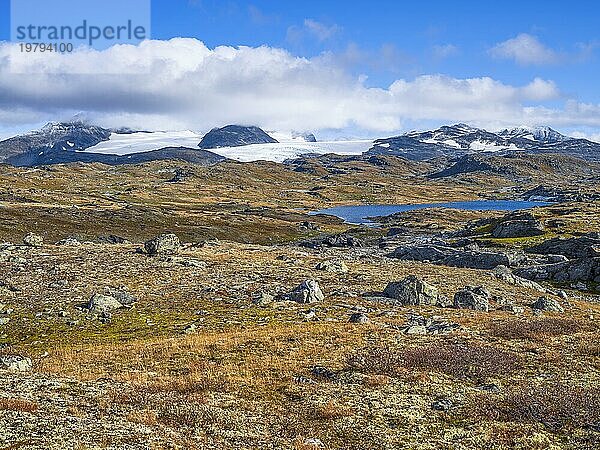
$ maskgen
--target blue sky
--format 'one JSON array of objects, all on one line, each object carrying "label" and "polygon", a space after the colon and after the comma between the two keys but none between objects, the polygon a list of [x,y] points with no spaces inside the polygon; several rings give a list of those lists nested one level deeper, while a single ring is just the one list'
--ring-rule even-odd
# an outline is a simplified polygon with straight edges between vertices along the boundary
[{"label": "blue sky", "polygon": [[[325,51],[342,52],[354,44],[364,51],[376,53],[388,45],[396,51],[388,63],[380,67],[357,63],[353,70],[369,75],[371,85],[386,85],[397,78],[432,73],[442,73],[456,77],[489,76],[513,84],[524,83],[537,76],[550,78],[576,95],[580,93],[588,101],[600,102],[600,84],[591,73],[600,74],[600,60],[597,51],[580,60],[581,46],[600,46],[600,1],[576,1],[566,4],[564,0],[487,2],[481,1],[360,1],[261,1],[245,2],[206,0],[154,0],[153,5],[153,38],[166,39],[177,36],[191,36],[202,40],[210,47],[225,45],[271,46],[284,48],[302,56],[313,56]],[[496,44],[522,33],[530,33],[551,49],[571,56],[573,60],[558,64],[536,65],[515,64],[513,60],[491,59],[487,51]],[[324,40],[310,35],[295,40],[291,31],[296,27],[302,28],[308,18],[333,29],[333,34]],[[451,50],[442,58],[444,47]]]},{"label": "blue sky", "polygon": [[[93,85],[105,86],[93,95],[83,90],[80,102],[74,101],[75,92],[51,95],[24,91],[22,97],[7,94],[9,80],[0,85],[0,128],[23,126],[55,116],[65,117],[74,112],[85,112],[102,122],[117,117],[135,126],[144,121],[204,129],[230,121],[244,121],[266,126],[292,126],[295,118],[298,128],[319,128],[318,122],[307,118],[323,118],[323,130],[337,130],[341,133],[377,135],[460,120],[489,128],[521,124],[546,124],[565,130],[600,137],[600,60],[599,3],[594,1],[514,1],[492,2],[470,1],[280,1],[152,0],[152,39],[169,42],[173,79],[166,81],[159,94],[170,92],[166,104],[174,103],[171,110],[146,104],[153,91],[134,76],[121,76],[119,85],[98,74]],[[235,104],[225,95],[245,86],[244,97],[251,80],[259,79],[267,64],[271,65],[265,78],[280,90],[262,87],[260,100],[272,95],[271,105],[278,103],[287,92],[304,92],[305,110],[293,117],[298,100],[274,108],[271,116],[265,112],[269,104],[266,100],[259,111],[252,111],[251,105],[258,100],[247,98],[245,104]],[[189,106],[175,86],[181,79],[190,80],[190,89],[210,85],[223,96],[196,92],[195,107]],[[0,0],[0,41],[9,41],[9,0]],[[131,109],[117,98],[113,108],[99,99],[117,91],[131,95]],[[130,57],[154,69],[161,58],[138,51]],[[179,37],[195,38],[208,48],[185,45],[169,40]],[[254,51],[229,54],[228,50],[216,51],[220,45],[233,48],[248,46]],[[46,73],[41,82],[50,87],[63,80]],[[194,116],[194,123],[184,121],[175,112],[176,108]],[[285,55],[264,54],[259,47],[285,51]],[[186,60],[185,52],[194,52],[188,59],[200,61],[192,69]],[[288,121],[276,119],[285,110],[292,116]],[[10,117],[11,107],[19,110],[19,120]],[[299,69],[294,58],[303,58],[308,62]],[[340,115],[332,119],[323,111],[337,111]],[[77,78],[72,85],[91,86]],[[333,90],[340,95],[322,101]],[[225,109],[219,114],[209,114],[215,108]],[[480,112],[478,102],[487,104]],[[413,101],[415,113],[410,115]]]}]

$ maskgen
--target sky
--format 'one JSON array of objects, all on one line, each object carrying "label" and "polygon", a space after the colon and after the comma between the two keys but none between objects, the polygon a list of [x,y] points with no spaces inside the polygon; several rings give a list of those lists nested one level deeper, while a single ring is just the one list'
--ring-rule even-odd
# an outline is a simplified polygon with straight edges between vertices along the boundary
[{"label": "sky", "polygon": [[[0,137],[53,120],[67,120],[77,114],[103,126],[169,130],[184,129],[203,131],[230,123],[253,124],[270,130],[311,131],[320,136],[345,137],[379,137],[451,123],[464,122],[492,130],[521,125],[547,125],[567,133],[600,141],[600,37],[597,22],[600,12],[599,1],[510,1],[496,2],[466,1],[281,1],[151,0],[151,40],[134,45],[79,51],[68,55],[28,54],[16,72],[9,59],[17,44],[10,42],[10,0],[0,0]],[[78,2],[81,9],[90,2]]]}]

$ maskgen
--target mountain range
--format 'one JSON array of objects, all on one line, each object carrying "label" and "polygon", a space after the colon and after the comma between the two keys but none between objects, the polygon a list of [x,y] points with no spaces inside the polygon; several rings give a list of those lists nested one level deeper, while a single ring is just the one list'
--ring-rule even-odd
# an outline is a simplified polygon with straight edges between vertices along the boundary
[{"label": "mountain range", "polygon": [[154,132],[104,128],[78,121],[63,123],[50,123],[39,130],[0,141],[0,162],[17,166],[33,166],[77,162],[95,162],[113,165],[138,163],[156,160],[173,159],[199,164],[210,165],[228,159],[243,161],[268,160],[279,162],[305,155],[321,155],[331,153],[367,158],[384,155],[401,157],[417,161],[443,157],[453,159],[468,155],[489,154],[505,155],[544,154],[558,154],[572,156],[591,161],[600,161],[600,144],[584,139],[568,137],[548,127],[506,129],[496,133],[462,124],[441,127],[430,131],[413,131],[398,136],[373,140],[357,140],[320,142],[310,133],[283,133],[267,132],[255,126],[230,125],[212,130],[203,136],[190,131],[182,132]]}]

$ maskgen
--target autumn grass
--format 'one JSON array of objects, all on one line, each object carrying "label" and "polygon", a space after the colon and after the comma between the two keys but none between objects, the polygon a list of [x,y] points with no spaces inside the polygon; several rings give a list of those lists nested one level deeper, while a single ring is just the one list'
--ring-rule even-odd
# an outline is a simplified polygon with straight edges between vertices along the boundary
[{"label": "autumn grass", "polygon": [[512,352],[494,347],[468,344],[447,344],[397,349],[382,347],[366,348],[350,356],[347,362],[349,367],[370,374],[394,376],[402,376],[407,370],[430,371],[442,373],[458,378],[469,379],[477,379],[510,374],[521,367],[521,358]]},{"label": "autumn grass", "polygon": [[17,398],[0,398],[0,411],[16,411],[21,412],[32,413],[38,410],[39,406],[36,402],[33,402],[25,399]]},{"label": "autumn grass", "polygon": [[348,348],[363,345],[364,336],[375,331],[374,327],[353,327],[347,324],[330,324],[308,323],[259,327],[243,330],[216,332],[204,332],[183,337],[94,345],[74,345],[54,350],[50,357],[41,361],[38,371],[76,377],[82,380],[90,380],[105,377],[143,387],[147,390],[166,390],[183,393],[219,390],[226,391],[229,386],[241,386],[248,384],[272,391],[274,385],[289,381],[297,374],[309,374],[310,368],[322,361],[341,366]]},{"label": "autumn grass", "polygon": [[487,327],[492,336],[501,338],[507,340],[523,339],[538,340],[542,340],[549,337],[576,334],[582,332],[592,331],[595,327],[588,321],[569,318],[547,317],[546,318],[525,320],[519,319],[506,320],[499,322],[494,322]]}]

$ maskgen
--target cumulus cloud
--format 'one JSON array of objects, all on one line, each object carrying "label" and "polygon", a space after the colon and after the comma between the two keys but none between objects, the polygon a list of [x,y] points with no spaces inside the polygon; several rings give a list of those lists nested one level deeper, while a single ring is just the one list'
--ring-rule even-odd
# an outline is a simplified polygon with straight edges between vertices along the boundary
[{"label": "cumulus cloud", "polygon": [[490,54],[496,58],[509,59],[514,59],[517,63],[525,65],[535,65],[552,64],[556,63],[561,59],[559,54],[550,48],[541,43],[536,37],[526,33],[522,33],[515,37],[500,43],[490,49]]},{"label": "cumulus cloud", "polygon": [[425,75],[409,80],[399,79],[387,87],[377,88],[365,86],[363,77],[353,77],[341,66],[324,56],[311,59],[296,57],[283,49],[220,46],[211,50],[198,40],[181,38],[168,41],[146,41],[137,46],[119,45],[103,51],[82,50],[69,54],[30,54],[19,62],[18,70],[26,75],[11,72],[10,57],[14,44],[0,44],[0,127],[67,118],[83,110],[91,120],[106,126],[125,126],[148,129],[191,129],[201,131],[229,123],[254,124],[272,130],[363,130],[374,136],[401,130],[405,122],[432,121],[448,122],[463,121],[489,128],[525,124],[538,124],[600,127],[600,105],[567,101],[563,108],[548,108],[543,102],[560,100],[562,94],[553,82],[537,78],[522,86],[513,86],[488,77],[458,79],[440,75]]}]

